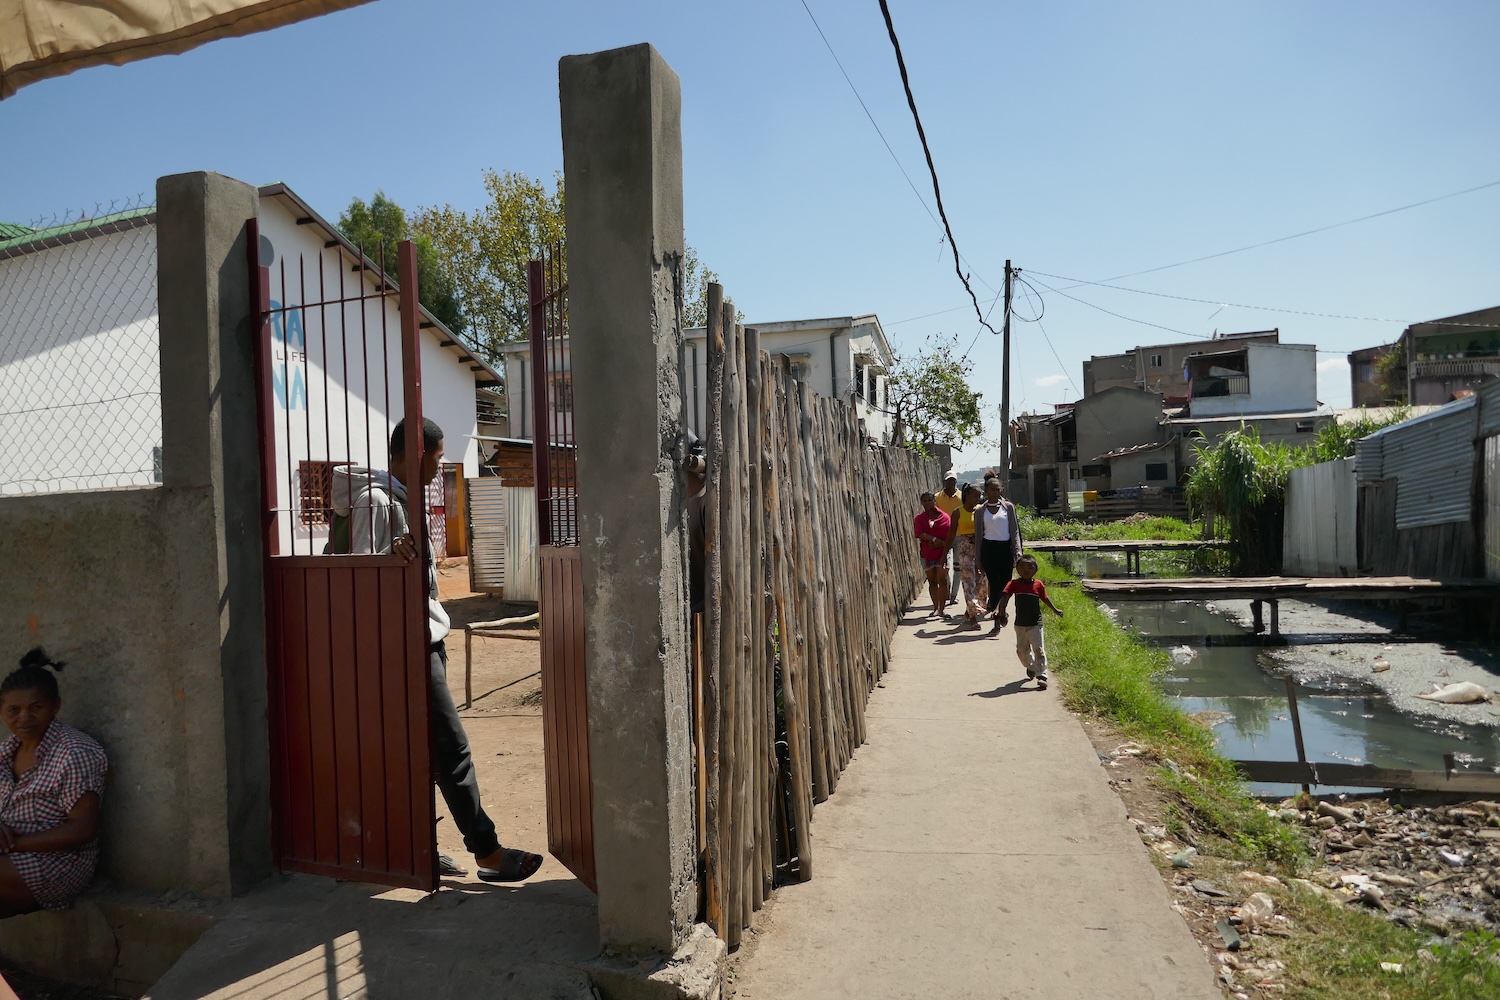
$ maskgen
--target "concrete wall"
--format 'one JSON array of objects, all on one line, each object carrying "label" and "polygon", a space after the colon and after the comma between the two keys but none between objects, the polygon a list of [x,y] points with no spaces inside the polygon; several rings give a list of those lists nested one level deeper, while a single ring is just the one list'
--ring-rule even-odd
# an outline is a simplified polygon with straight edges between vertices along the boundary
[{"label": "concrete wall", "polygon": [[[1140,346],[1122,354],[1094,357],[1083,365],[1083,393],[1088,396],[1112,387],[1135,387],[1173,397],[1184,397],[1187,393],[1187,383],[1183,373],[1185,363],[1188,358],[1210,351],[1224,350],[1252,343],[1278,343],[1280,331],[1266,331],[1246,336],[1233,336],[1171,344]],[[1158,358],[1161,364],[1152,364]]]},{"label": "concrete wall", "polygon": [[[1172,447],[1164,447],[1149,451],[1136,453],[1110,460],[1111,475],[1106,482],[1106,488],[1118,488],[1142,485],[1157,487],[1177,485],[1177,465],[1175,451]],[[1150,478],[1147,465],[1166,465],[1166,478]]]},{"label": "concrete wall", "polygon": [[[798,323],[796,329],[782,330],[760,326],[762,348],[772,355],[786,354],[801,368],[797,378],[807,383],[814,394],[854,402],[856,414],[864,421],[867,435],[882,443],[888,443],[895,426],[887,401],[889,380],[883,371],[876,376],[877,400],[855,399],[852,381],[856,354],[880,357],[887,369],[892,360],[869,324],[822,326]],[[705,433],[707,362],[704,333],[700,327],[685,331],[682,358],[685,385],[688,423],[701,438]]]},{"label": "concrete wall", "polygon": [[[886,374],[882,372],[876,374],[874,390],[875,394],[871,396],[869,372],[865,370],[865,393],[862,399],[857,396],[853,399],[856,416],[864,422],[866,435],[880,444],[889,443],[894,429],[894,418],[889,406]],[[869,323],[853,326],[847,341],[851,374],[857,356],[880,359],[879,366],[888,369],[892,361]],[[852,373],[848,388],[853,391]]]},{"label": "concrete wall", "polygon": [[65,719],[99,738],[111,757],[113,776],[103,804],[103,874],[128,885],[222,895],[244,888],[270,871],[270,802],[256,413],[245,223],[257,210],[255,189],[213,174],[165,177],[158,183],[160,338],[163,432],[163,487],[0,498],[0,631],[0,649],[15,657],[36,643],[72,664],[62,677]]},{"label": "concrete wall", "polygon": [[1162,419],[1162,398],[1160,394],[1133,389],[1115,387],[1079,401],[1074,409],[1078,439],[1078,462],[1092,465],[1101,454],[1123,448],[1163,440]]},{"label": "concrete wall", "polygon": [[211,559],[188,542],[214,523],[210,491],[145,488],[10,498],[0,502],[0,558],[12,571],[0,575],[0,646],[12,661],[33,644],[71,663],[60,679],[64,703],[62,719],[98,738],[109,753],[113,772],[103,811],[102,871],[115,881],[151,888],[184,887],[215,896],[229,892],[223,700],[216,621],[188,611],[200,594],[217,592]]},{"label": "concrete wall", "polygon": [[1083,391],[1086,397],[1113,387],[1135,387],[1137,383],[1136,362],[1134,352],[1124,354],[1104,356],[1093,356],[1089,362],[1085,362],[1083,373],[1084,378]]},{"label": "concrete wall", "polygon": [[1196,417],[1312,411],[1318,407],[1316,381],[1316,349],[1314,345],[1295,345],[1264,343],[1245,344],[1249,381],[1249,392],[1244,394],[1196,398],[1191,402],[1192,415]]},{"label": "concrete wall", "polygon": [[1351,383],[1351,407],[1382,406],[1386,401],[1386,393],[1377,378],[1376,367],[1378,360],[1389,350],[1387,346],[1354,351],[1348,355]]}]

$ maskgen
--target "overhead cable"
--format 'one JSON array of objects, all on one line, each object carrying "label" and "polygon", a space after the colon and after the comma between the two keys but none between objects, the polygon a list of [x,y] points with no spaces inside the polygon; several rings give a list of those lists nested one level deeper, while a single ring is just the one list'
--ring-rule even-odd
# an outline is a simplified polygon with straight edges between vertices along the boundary
[{"label": "overhead cable", "polygon": [[1401,319],[1339,314],[1247,304],[1213,299],[1203,299],[1122,286],[1109,283],[1052,274],[1032,269],[1030,273],[1065,281],[1156,297],[1188,302],[1287,314],[1321,318],[1409,325],[1451,326],[1470,328],[1492,328],[1495,323],[1459,323],[1439,321],[1426,322]]},{"label": "overhead cable", "polygon": [[[877,134],[918,200],[935,225],[944,225],[933,212],[907,171],[884,134],[813,13],[806,0],[800,0],[803,6],[824,44]],[[995,290],[981,275],[979,280],[993,291]]]},{"label": "overhead cable", "polygon": [[1114,276],[1103,281],[1114,281],[1174,268],[1252,250],[1343,227],[1499,186],[1500,180],[1494,180],[1476,186],[1350,219],[1233,249],[1205,255],[1174,263]]},{"label": "overhead cable", "polygon": [[992,334],[999,334],[986,320],[978,299],[962,267],[961,256],[943,204],[937,172],[909,81],[909,76],[889,8],[887,0],[879,0],[882,12],[894,51],[908,104],[911,111],[932,181],[937,208],[954,258],[955,270],[971,299],[975,313],[982,327],[989,329]]}]

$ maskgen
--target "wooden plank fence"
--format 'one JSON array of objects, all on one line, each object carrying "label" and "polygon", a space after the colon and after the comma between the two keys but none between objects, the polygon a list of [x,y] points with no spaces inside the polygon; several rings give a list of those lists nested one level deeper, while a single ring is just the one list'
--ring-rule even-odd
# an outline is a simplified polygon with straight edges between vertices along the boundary
[{"label": "wooden plank fence", "polygon": [[870,448],[850,406],[811,394],[806,384],[792,379],[788,362],[761,352],[758,334],[736,322],[736,312],[718,284],[709,285],[707,444],[712,496],[708,504],[704,612],[696,624],[694,693],[698,747],[704,917],[731,948],[778,882],[804,881],[814,874],[809,830],[814,805],[831,795],[854,750],[865,740],[865,702],[889,663],[891,637],[922,576],[910,522],[921,493],[939,480],[938,464],[906,448]]}]

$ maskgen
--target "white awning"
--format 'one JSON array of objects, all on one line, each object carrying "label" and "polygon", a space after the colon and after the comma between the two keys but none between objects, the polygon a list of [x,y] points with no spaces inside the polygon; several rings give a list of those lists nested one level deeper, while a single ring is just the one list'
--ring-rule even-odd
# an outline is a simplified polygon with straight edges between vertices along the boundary
[{"label": "white awning", "polygon": [[0,99],[12,95],[22,86],[90,66],[118,65],[158,55],[182,53],[212,40],[255,33],[362,4],[369,0],[97,0],[88,4],[71,0],[0,0]]}]

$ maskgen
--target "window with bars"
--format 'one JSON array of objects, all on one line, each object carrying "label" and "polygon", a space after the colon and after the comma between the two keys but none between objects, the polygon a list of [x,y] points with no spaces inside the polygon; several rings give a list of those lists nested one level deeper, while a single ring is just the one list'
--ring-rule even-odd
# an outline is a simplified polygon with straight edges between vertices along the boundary
[{"label": "window with bars", "polygon": [[332,485],[335,463],[328,461],[300,461],[298,469],[299,497],[298,517],[301,524],[307,527],[331,524],[332,518]]},{"label": "window with bars", "polygon": [[865,366],[856,362],[854,369],[854,377],[853,382],[856,395],[861,399],[865,399]]}]

